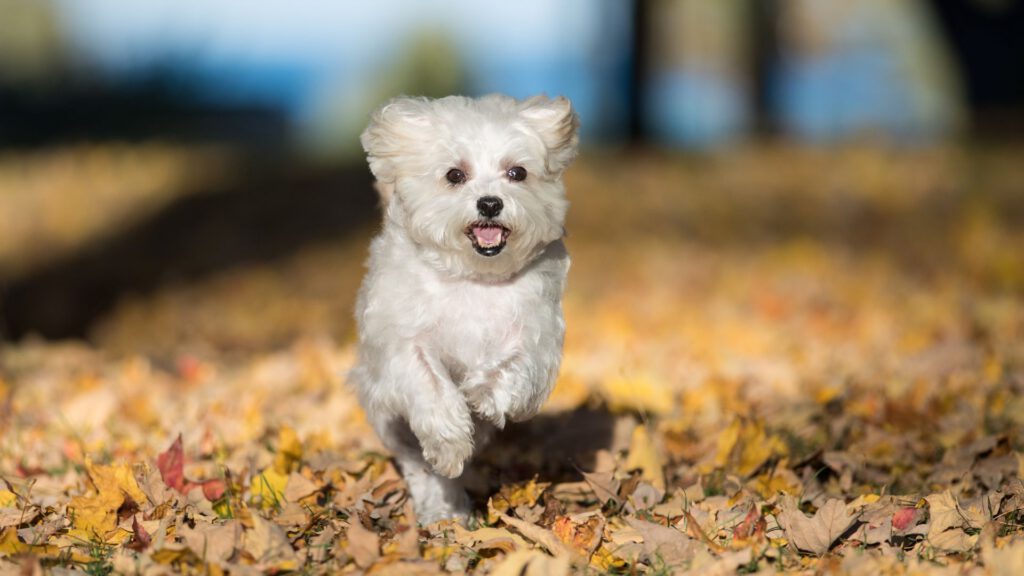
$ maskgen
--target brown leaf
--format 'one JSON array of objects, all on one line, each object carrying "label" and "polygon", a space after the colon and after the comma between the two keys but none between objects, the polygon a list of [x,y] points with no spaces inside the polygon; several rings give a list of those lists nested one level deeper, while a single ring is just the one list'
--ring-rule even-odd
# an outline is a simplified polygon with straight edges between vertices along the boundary
[{"label": "brown leaf", "polygon": [[650,555],[660,557],[669,567],[677,566],[692,559],[697,549],[695,541],[682,532],[676,529],[629,517],[626,522],[639,533],[643,539],[642,544],[646,553]]},{"label": "brown leaf", "polygon": [[971,550],[975,547],[978,541],[978,534],[969,535],[961,529],[950,529],[936,534],[929,534],[927,538],[930,545],[941,551],[959,553]]},{"label": "brown leaf", "polygon": [[522,549],[527,549],[532,546],[522,537],[510,531],[506,528],[492,527],[482,527],[472,531],[467,530],[456,524],[453,528],[455,542],[463,546],[479,551],[485,549],[500,549],[506,552]]},{"label": "brown leaf", "polygon": [[521,550],[508,554],[493,570],[490,576],[563,576],[569,573],[570,562],[568,557],[560,556],[551,557],[536,550]]},{"label": "brown leaf", "polygon": [[285,533],[280,527],[254,513],[252,519],[253,528],[245,532],[245,550],[253,556],[259,564],[267,568],[272,568],[280,570],[294,570],[298,565],[298,558],[290,542]]},{"label": "brown leaf", "polygon": [[810,519],[800,511],[796,499],[792,497],[785,497],[781,504],[782,511],[776,516],[790,541],[797,549],[820,556],[826,553],[835,541],[857,522],[857,516],[848,513],[844,502],[838,499],[828,500]]},{"label": "brown leaf", "polygon": [[602,505],[610,501],[614,503],[617,508],[622,506],[622,501],[619,495],[619,490],[621,486],[620,481],[614,478],[614,472],[583,472],[582,475]]},{"label": "brown leaf", "polygon": [[[242,531],[241,523],[236,520],[229,520],[223,523],[197,523],[195,528],[178,525],[176,534],[184,539],[186,544],[198,557],[215,562],[223,562],[228,560],[238,546]],[[255,549],[249,546],[252,533],[247,533],[247,549],[251,552],[261,552],[259,548]],[[259,557],[254,553],[254,557],[259,561]]]},{"label": "brown leaf", "polygon": [[526,538],[540,545],[546,549],[553,555],[558,556],[572,553],[553,533],[538,526],[506,515],[502,515],[500,519],[506,524],[515,529]]},{"label": "brown leaf", "polygon": [[358,520],[353,519],[349,525],[343,540],[347,552],[353,559],[357,566],[366,569],[373,565],[380,557],[380,544],[378,534],[364,528]]}]

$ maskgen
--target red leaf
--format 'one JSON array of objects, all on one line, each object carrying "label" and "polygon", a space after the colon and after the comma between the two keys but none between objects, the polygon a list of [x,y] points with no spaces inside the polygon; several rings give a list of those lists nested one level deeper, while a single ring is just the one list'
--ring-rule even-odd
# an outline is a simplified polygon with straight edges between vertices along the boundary
[{"label": "red leaf", "polygon": [[906,529],[912,525],[916,517],[916,509],[911,507],[909,508],[903,508],[894,513],[892,520],[892,524],[894,528],[901,531]]},{"label": "red leaf", "polygon": [[133,534],[131,542],[126,545],[127,548],[137,551],[143,551],[149,547],[151,543],[151,535],[138,523],[137,518],[133,518],[132,530]]},{"label": "red leaf", "polygon": [[734,527],[734,538],[742,540],[763,534],[766,526],[766,521],[761,515],[756,504],[751,506],[743,521]]},{"label": "red leaf", "polygon": [[182,494],[186,493],[186,484],[183,473],[184,463],[184,459],[182,441],[182,437],[180,433],[174,443],[163,453],[157,456],[157,466],[166,485]]},{"label": "red leaf", "polygon": [[202,482],[202,491],[207,500],[213,502],[222,498],[226,490],[226,486],[224,481],[220,479],[213,479]]}]

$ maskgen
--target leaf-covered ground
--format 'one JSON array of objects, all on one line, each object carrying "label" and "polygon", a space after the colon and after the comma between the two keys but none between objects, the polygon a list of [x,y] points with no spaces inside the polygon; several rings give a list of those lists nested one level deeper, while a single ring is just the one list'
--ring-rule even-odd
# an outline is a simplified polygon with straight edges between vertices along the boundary
[{"label": "leaf-covered ground", "polygon": [[543,414],[502,434],[464,476],[478,513],[469,527],[443,523],[418,529],[402,480],[376,441],[344,379],[353,361],[351,306],[371,228],[264,265],[245,266],[124,300],[91,331],[91,344],[28,339],[0,350],[0,571],[77,570],[93,573],[250,573],[731,574],[736,572],[1022,574],[1024,569],[1024,196],[1019,149],[899,151],[855,148],[829,151],[761,149],[698,158],[642,153],[582,157],[569,176],[572,211],[568,244],[574,259],[566,301],[568,332],[562,377]]}]

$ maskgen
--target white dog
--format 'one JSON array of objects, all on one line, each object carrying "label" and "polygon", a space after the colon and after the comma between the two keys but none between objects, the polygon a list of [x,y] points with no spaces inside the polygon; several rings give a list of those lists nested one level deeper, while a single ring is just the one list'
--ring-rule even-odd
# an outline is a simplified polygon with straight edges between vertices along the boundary
[{"label": "white dog", "polygon": [[561,175],[576,155],[578,119],[567,99],[538,96],[521,102],[499,94],[479,98],[397,98],[375,112],[361,139],[385,209],[383,229],[372,243],[367,273],[358,298],[356,316],[359,327],[359,361],[352,375],[365,411],[385,446],[393,452],[407,483],[422,525],[444,518],[467,518],[470,501],[457,481],[473,451],[508,420],[521,421],[535,415],[553,387],[561,358],[564,330],[561,299],[570,261],[562,241],[567,206]]}]

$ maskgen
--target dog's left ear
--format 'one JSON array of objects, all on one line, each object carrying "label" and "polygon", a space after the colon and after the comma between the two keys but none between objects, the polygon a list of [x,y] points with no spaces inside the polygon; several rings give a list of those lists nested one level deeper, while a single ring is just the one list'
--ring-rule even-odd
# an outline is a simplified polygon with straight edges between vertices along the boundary
[{"label": "dog's left ear", "polygon": [[530,98],[521,103],[520,115],[526,124],[540,136],[548,150],[547,169],[554,174],[558,174],[565,170],[575,157],[577,152],[579,119],[568,99],[560,96],[552,99],[542,95]]}]

